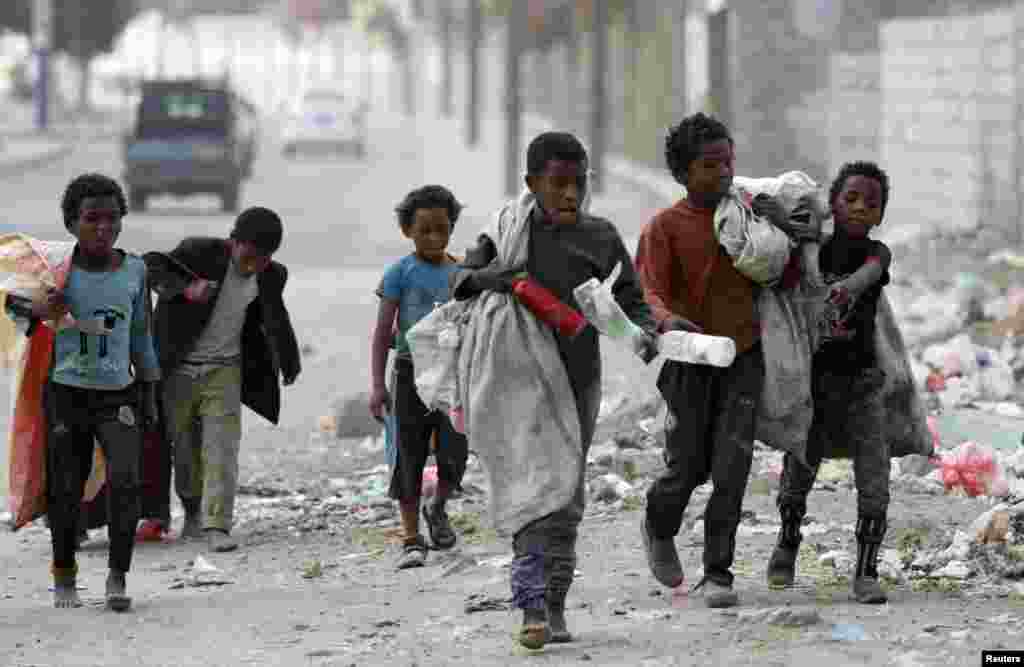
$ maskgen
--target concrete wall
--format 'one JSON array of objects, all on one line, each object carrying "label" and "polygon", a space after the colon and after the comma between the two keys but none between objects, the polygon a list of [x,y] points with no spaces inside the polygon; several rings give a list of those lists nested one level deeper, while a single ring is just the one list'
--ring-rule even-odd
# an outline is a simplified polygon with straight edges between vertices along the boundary
[{"label": "concrete wall", "polygon": [[1015,111],[1015,55],[1013,11],[1005,8],[974,15],[888,21],[882,25],[880,36],[880,75],[881,113],[879,157],[892,176],[894,192],[888,218],[911,219],[940,233],[974,229],[981,225],[1015,228],[1017,189],[1014,185],[1016,152]]}]

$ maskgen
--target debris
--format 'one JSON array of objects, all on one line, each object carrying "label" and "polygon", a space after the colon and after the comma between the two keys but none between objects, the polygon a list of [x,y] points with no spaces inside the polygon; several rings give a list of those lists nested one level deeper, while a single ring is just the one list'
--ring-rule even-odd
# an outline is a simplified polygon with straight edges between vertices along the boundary
[{"label": "debris", "polygon": [[302,577],[306,579],[312,579],[322,577],[323,569],[322,563],[318,560],[313,560],[306,564],[303,570]]},{"label": "debris", "polygon": [[1006,506],[1001,504],[987,511],[974,520],[968,532],[978,544],[1005,543],[1007,539],[1007,533],[1009,529],[1009,513]]},{"label": "debris", "polygon": [[863,626],[857,624],[841,623],[837,623],[832,626],[831,640],[836,641],[861,641],[866,639],[866,634]]},{"label": "debris", "polygon": [[941,568],[928,575],[932,578],[947,578],[961,580],[968,578],[970,575],[970,570],[965,562],[954,559]]},{"label": "debris", "polygon": [[852,557],[844,551],[840,550],[834,550],[824,553],[818,557],[819,564],[832,566],[834,569],[844,571],[850,568],[853,562]]},{"label": "debris", "polygon": [[355,439],[378,435],[381,431],[381,426],[373,417],[369,409],[369,393],[362,392],[350,397],[338,400],[332,407],[332,412],[335,418],[336,430],[334,435],[338,438],[351,438]]},{"label": "debris", "polygon": [[614,502],[620,500],[632,494],[633,488],[631,484],[621,477],[613,473],[607,473],[591,481],[590,484],[591,494],[594,500],[604,502]]},{"label": "debris", "polygon": [[463,610],[468,614],[472,613],[494,611],[505,611],[510,609],[511,598],[504,597],[500,598],[481,594],[471,594],[467,599]]},{"label": "debris", "polygon": [[741,622],[756,623],[765,623],[771,625],[790,627],[802,627],[814,625],[822,621],[820,614],[815,607],[804,606],[796,607],[783,607],[753,610],[743,610],[738,613],[737,620]]}]

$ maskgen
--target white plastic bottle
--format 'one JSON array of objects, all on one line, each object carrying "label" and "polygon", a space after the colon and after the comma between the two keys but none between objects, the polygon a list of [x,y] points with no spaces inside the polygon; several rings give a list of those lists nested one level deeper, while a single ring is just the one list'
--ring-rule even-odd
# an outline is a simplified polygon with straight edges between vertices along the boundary
[{"label": "white plastic bottle", "polygon": [[707,335],[676,330],[664,333],[658,337],[659,352],[666,358],[685,363],[709,365],[720,367],[727,367],[731,365],[736,355],[735,343],[731,338]]}]

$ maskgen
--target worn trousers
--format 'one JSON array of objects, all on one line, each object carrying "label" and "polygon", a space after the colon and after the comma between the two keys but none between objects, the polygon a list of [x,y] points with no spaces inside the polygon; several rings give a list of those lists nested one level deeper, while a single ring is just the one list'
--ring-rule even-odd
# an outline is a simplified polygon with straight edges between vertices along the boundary
[{"label": "worn trousers", "polygon": [[239,468],[239,449],[241,437],[241,367],[225,366],[207,370],[197,377],[187,373],[175,372],[166,380],[164,396],[168,435],[173,442],[175,489],[185,508],[199,507],[202,529],[216,529],[228,532],[232,529]]},{"label": "worn trousers", "polygon": [[805,516],[807,496],[812,488],[827,446],[834,453],[844,454],[852,458],[857,495],[858,515],[866,518],[885,519],[890,501],[890,461],[888,445],[883,436],[885,413],[880,391],[885,381],[885,373],[877,368],[867,368],[855,374],[839,374],[815,370],[812,379],[814,415],[807,446],[807,468],[789,453],[785,456],[777,503],[779,507],[792,507],[799,516]]},{"label": "worn trousers", "polygon": [[710,478],[714,486],[704,514],[704,570],[706,578],[722,585],[731,585],[736,533],[739,525],[743,499],[752,462],[756,423],[764,382],[764,359],[761,345],[757,343],[754,347],[738,355],[731,366],[725,368],[666,361],[659,376],[658,387],[667,404],[664,457],[666,469],[654,482],[647,494],[646,522],[652,538],[667,539],[677,535],[693,491]]},{"label": "worn trousers", "polygon": [[99,443],[106,459],[109,491],[107,497],[108,533],[110,542],[108,568],[126,572],[130,570],[133,553],[135,532],[140,512],[140,473],[142,434],[138,421],[138,393],[134,387],[123,390],[98,390],[78,388],[51,382],[47,385],[44,397],[48,428],[47,463],[48,520],[51,533],[54,569],[73,568],[83,495],[93,459],[95,442]]},{"label": "worn trousers", "polygon": [[540,609],[546,606],[563,606],[574,579],[577,562],[576,547],[579,526],[584,517],[586,484],[585,473],[587,456],[594,434],[600,402],[600,383],[595,381],[594,386],[580,390],[586,395],[575,395],[581,424],[581,457],[579,461],[579,474],[574,494],[566,506],[532,522],[517,532],[513,539],[513,562],[511,568],[511,586],[514,606],[521,609]]}]

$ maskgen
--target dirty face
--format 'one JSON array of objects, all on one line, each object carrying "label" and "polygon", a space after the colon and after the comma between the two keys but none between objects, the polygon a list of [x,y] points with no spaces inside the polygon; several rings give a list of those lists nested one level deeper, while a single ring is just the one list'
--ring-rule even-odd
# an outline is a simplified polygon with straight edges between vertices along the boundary
[{"label": "dirty face", "polygon": [[539,174],[527,176],[527,185],[536,196],[539,203],[551,221],[557,224],[573,224],[577,222],[579,210],[587,185],[586,165],[579,162],[556,160],[549,160],[544,170]]},{"label": "dirty face", "polygon": [[99,257],[110,255],[122,229],[122,215],[120,206],[116,197],[111,195],[83,198],[79,207],[79,214],[72,226],[71,230],[78,240],[79,249],[88,256]]},{"label": "dirty face", "polygon": [[834,220],[837,230],[841,230],[848,236],[854,238],[866,238],[871,229],[879,225],[882,218],[882,187],[878,180],[864,175],[854,175],[847,178],[842,189],[832,204]]},{"label": "dirty face", "polygon": [[446,255],[446,251],[452,232],[452,224],[449,218],[447,209],[443,207],[435,208],[419,208],[414,211],[412,222],[409,226],[403,229],[403,234],[414,242],[417,256],[425,261],[437,264],[442,262]]},{"label": "dirty face", "polygon": [[688,166],[686,187],[689,194],[696,200],[710,206],[716,205],[721,198],[728,193],[733,181],[735,156],[733,142],[728,139],[720,139],[702,144],[700,153]]},{"label": "dirty face", "polygon": [[245,277],[250,277],[259,273],[266,269],[271,264],[271,256],[265,253],[250,242],[234,239],[230,239],[232,262],[239,274]]}]

